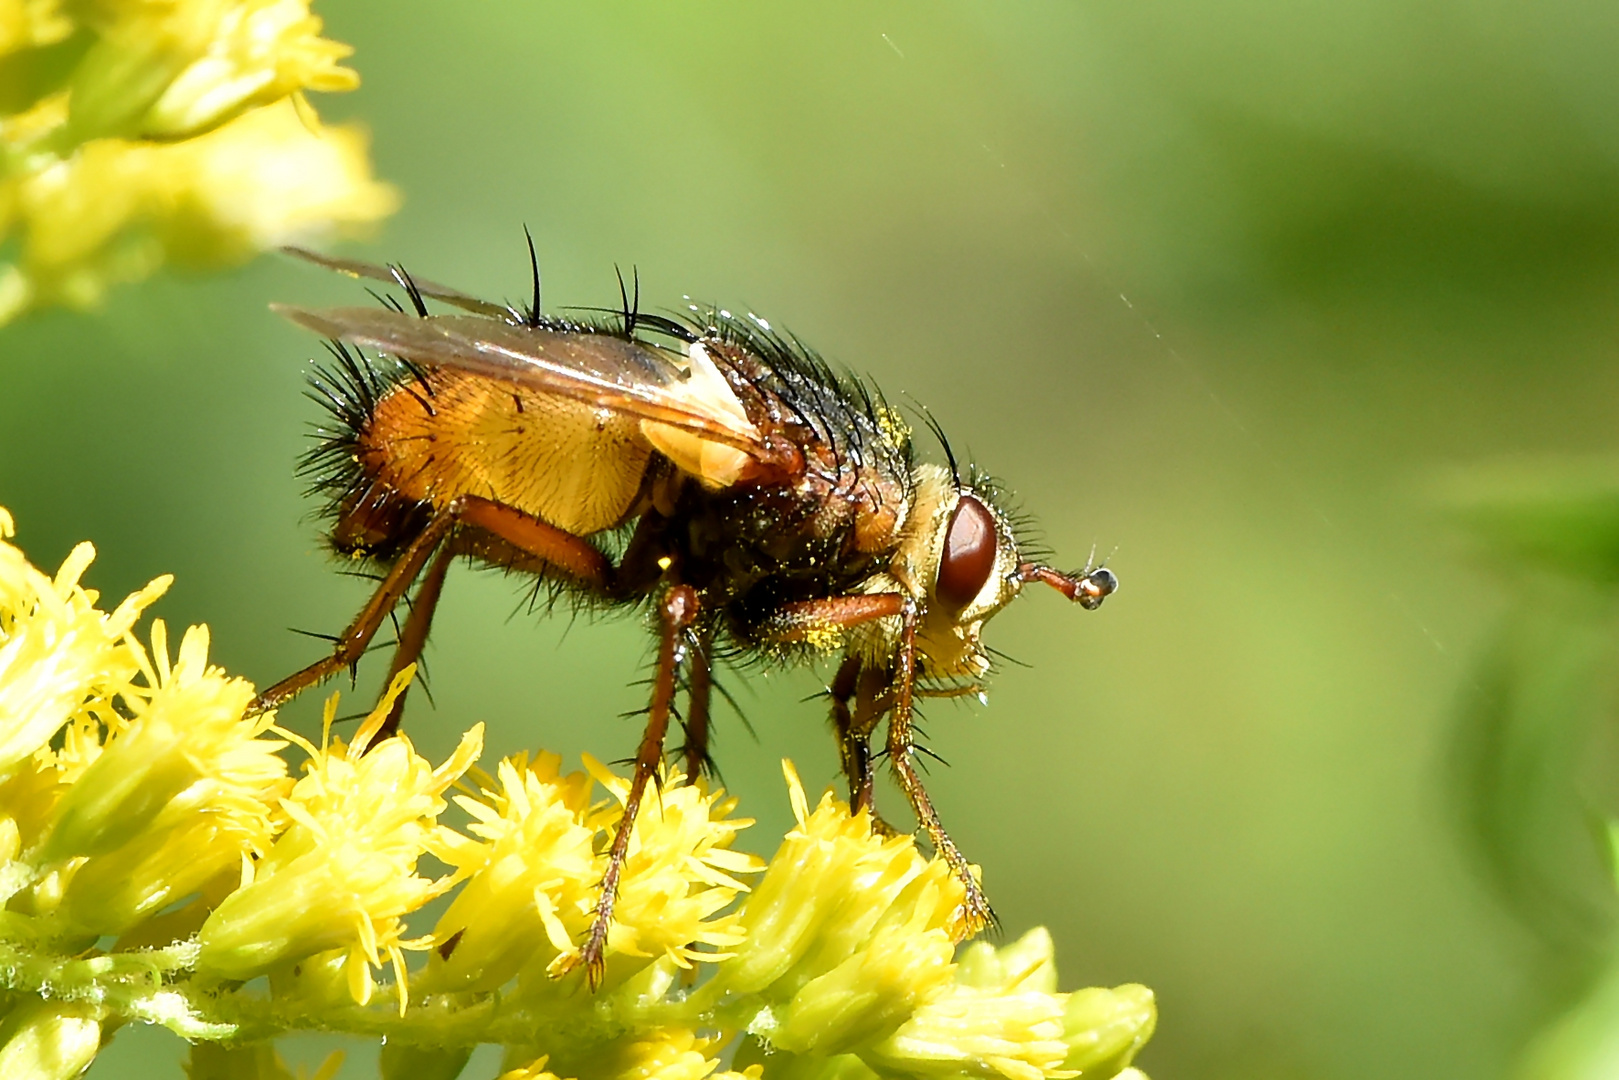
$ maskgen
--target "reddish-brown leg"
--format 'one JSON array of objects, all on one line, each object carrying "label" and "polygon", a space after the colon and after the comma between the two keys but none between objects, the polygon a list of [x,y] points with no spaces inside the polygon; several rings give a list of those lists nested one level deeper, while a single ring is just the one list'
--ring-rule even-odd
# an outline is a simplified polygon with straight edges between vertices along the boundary
[{"label": "reddish-brown leg", "polygon": [[[399,635],[399,641],[383,685],[384,689],[392,685],[394,678],[409,665],[419,660],[424,649],[449,566],[456,554],[453,543],[447,543],[442,546],[423,577],[411,604],[410,613]],[[398,732],[409,687],[405,687],[395,699],[388,715],[371,745]]]},{"label": "reddish-brown leg", "polygon": [[286,678],[259,694],[249,706],[248,715],[262,713],[278,707],[307,688],[357,663],[379,628],[419,575],[430,556],[444,541],[455,523],[455,511],[447,509],[435,515],[395,562],[367,603],[338,638],[331,654]]},{"label": "reddish-brown leg", "polygon": [[872,799],[869,739],[856,737],[850,703],[856,693],[861,669],[860,660],[851,656],[844,659],[828,690],[832,705],[832,720],[839,744],[841,764],[850,786],[850,809],[857,812],[862,806],[870,806]]},{"label": "reddish-brown leg", "polygon": [[[975,933],[993,920],[993,913],[968,863],[944,829],[915,767],[913,725],[915,646],[918,613],[914,601],[900,594],[885,593],[800,602],[783,606],[770,620],[771,632],[781,640],[804,640],[827,628],[846,628],[874,619],[900,616],[901,631],[892,672],[862,671],[854,680],[855,711],[848,714],[846,693],[841,709],[847,717],[847,731],[863,742],[885,709],[889,714],[887,750],[895,777],[937,850],[966,889],[963,907],[964,936]],[[862,792],[868,806],[870,796],[869,763],[862,774],[858,749],[851,751],[846,738],[844,746],[845,771],[850,772],[852,792]],[[834,685],[834,720],[843,735],[845,719],[839,715],[838,690],[843,687]]]},{"label": "reddish-brown leg", "polygon": [[274,709],[302,691],[357,663],[379,628],[422,571],[429,558],[459,523],[474,525],[543,562],[589,583],[601,586],[612,570],[605,556],[578,537],[511,508],[476,497],[459,497],[440,510],[393,564],[378,589],[339,638],[331,654],[262,692],[249,707],[249,715]]},{"label": "reddish-brown leg", "polygon": [[[832,718],[839,742],[841,764],[850,785],[850,810],[870,809],[883,832],[892,831],[875,817],[873,794],[874,772],[869,738],[883,711],[872,707],[873,700],[883,689],[881,673],[864,669],[858,657],[850,656],[843,661],[829,690],[832,701]],[[773,612],[762,633],[779,642],[811,639],[828,631],[841,630],[877,619],[902,615],[909,601],[897,592],[836,597],[785,604]]]},{"label": "reddish-brown leg", "polygon": [[858,657],[846,657],[829,689],[833,705],[833,722],[839,739],[841,763],[850,787],[850,808],[856,812],[864,808],[873,814],[874,827],[890,835],[895,831],[876,815],[874,799],[874,760],[870,746],[870,737],[886,708],[887,679],[881,671],[863,668]]},{"label": "reddish-brown leg", "polygon": [[583,964],[591,989],[599,987],[604,976],[605,962],[604,951],[630,837],[648,783],[653,779],[661,762],[673,698],[678,684],[678,668],[687,656],[689,630],[698,615],[698,598],[694,588],[677,584],[667,591],[660,604],[660,643],[648,721],[636,756],[634,771],[621,818],[615,832],[601,886],[601,894],[582,947],[560,970],[561,975]]},{"label": "reddish-brown leg", "polygon": [[481,528],[581,581],[598,586],[606,584],[612,567],[603,554],[578,537],[538,519],[507,506],[474,496],[465,496],[457,500],[461,521]]},{"label": "reddish-brown leg", "polygon": [[700,635],[688,657],[688,702],[683,725],[686,741],[683,749],[687,782],[695,782],[699,775],[713,773],[713,763],[709,755],[711,702],[712,696],[712,670],[710,658],[710,642],[707,635]]},{"label": "reddish-brown leg", "polygon": [[772,613],[761,629],[761,635],[775,641],[786,642],[811,639],[822,633],[844,629],[882,618],[901,616],[909,599],[898,592],[841,596],[783,604]]},{"label": "reddish-brown leg", "polygon": [[945,831],[915,766],[912,720],[917,612],[912,605],[905,613],[894,675],[895,695],[889,721],[887,748],[891,766],[898,782],[910,802],[919,822],[929,835],[935,847],[965,888],[961,937],[971,936],[994,920],[994,914],[967,861]]}]

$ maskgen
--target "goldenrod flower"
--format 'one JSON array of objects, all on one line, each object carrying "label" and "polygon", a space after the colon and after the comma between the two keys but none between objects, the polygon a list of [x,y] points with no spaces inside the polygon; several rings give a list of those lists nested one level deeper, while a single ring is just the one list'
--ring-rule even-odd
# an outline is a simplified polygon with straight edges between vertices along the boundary
[{"label": "goldenrod flower", "polygon": [[250,857],[263,856],[280,824],[276,804],[291,786],[279,740],[262,737],[270,726],[268,718],[242,719],[253,687],[207,664],[208,634],[204,626],[189,629],[171,666],[162,621],[152,628],[154,668],[146,668],[150,698],[126,697],[133,719],[114,718],[107,743],[57,805],[52,827],[38,858],[44,862],[89,855],[72,873],[62,899],[62,915],[70,925],[95,933],[120,933]]},{"label": "goldenrod flower", "polygon": [[[737,801],[725,798],[723,790],[710,790],[703,778],[687,785],[683,772],[666,768],[649,794],[633,826],[607,946],[608,956],[666,957],[679,967],[690,967],[694,960],[719,960],[731,954],[725,951],[743,941],[735,914],[711,918],[748,888],[733,875],[756,872],[764,867],[758,857],[728,849],[736,834],[753,820],[727,818]],[[584,766],[621,806],[628,795],[629,781],[612,773],[587,754]],[[600,815],[598,823],[605,833],[615,832],[622,811],[615,809]]]},{"label": "goldenrod flower", "polygon": [[1138,984],[1127,984],[1113,988],[1087,988],[1064,995],[1064,1039],[1070,1049],[1063,1067],[1081,1071],[1084,1076],[1110,1076],[1133,1061],[1155,1030],[1157,1018],[1155,998],[1151,990]]},{"label": "goldenrod flower", "polygon": [[280,805],[292,822],[260,861],[243,863],[242,885],[215,910],[199,933],[198,970],[226,979],[246,979],[329,950],[342,950],[349,991],[358,1004],[369,1002],[374,986],[371,969],[391,962],[402,1012],[407,1004],[403,949],[426,945],[404,939],[404,916],[452,887],[454,876],[427,879],[416,874],[417,860],[426,852],[453,853],[456,836],[435,822],[446,806],[442,793],[468,769],[482,749],[482,724],[467,732],[449,760],[435,769],[400,735],[369,746],[413,672],[405,671],[348,744],[328,735],[336,707],[335,695],[326,708],[327,744],[318,749],[289,734],[311,756],[304,775]]},{"label": "goldenrod flower", "polygon": [[303,0],[152,0],[144,3],[84,2],[63,10],[39,0],[0,0],[0,55],[46,45],[77,30],[92,42],[61,82],[43,89],[14,114],[0,117],[0,243],[15,237],[16,261],[0,264],[0,322],[42,304],[92,307],[114,283],[145,278],[167,259],[202,268],[234,263],[275,245],[312,242],[364,228],[391,213],[399,201],[395,190],[370,178],[365,135],[357,127],[325,128],[303,98],[303,92],[352,90],[359,77],[338,63],[351,50],[319,36],[320,24]]},{"label": "goldenrod flower", "polygon": [[[606,866],[605,852],[622,810],[591,806],[592,776],[622,805],[629,784],[586,755],[587,773],[561,774],[557,756],[542,753],[531,764],[520,758],[499,763],[497,789],[484,788],[481,798],[456,797],[474,820],[468,831],[488,841],[456,852],[455,863],[469,879],[437,925],[434,949],[419,987],[424,993],[496,989],[527,968],[525,983],[531,993],[546,993],[555,983],[549,973],[559,970],[589,926]],[[607,946],[608,985],[616,985],[660,956],[679,968],[727,955],[717,951],[741,941],[734,914],[714,917],[747,887],[731,875],[761,869],[758,858],[728,849],[733,837],[751,821],[727,817],[736,804],[702,782],[687,786],[680,772],[664,772],[661,785],[634,824]]]},{"label": "goldenrod flower", "polygon": [[548,1069],[549,1055],[543,1055],[527,1065],[503,1071],[496,1080],[561,1080]]},{"label": "goldenrod flower", "polygon": [[334,1080],[346,1058],[342,1051],[331,1052],[312,1073],[300,1066],[295,1074],[271,1043],[260,1042],[231,1046],[203,1043],[193,1044],[187,1066],[187,1080]]},{"label": "goldenrod flower", "polygon": [[321,21],[309,13],[307,0],[249,0],[235,3],[173,4],[156,16],[142,12],[103,40],[133,39],[144,52],[154,40],[170,56],[192,54],[199,43],[203,49],[178,71],[136,125],[141,136],[179,137],[211,129],[254,106],[268,104],[307,90],[330,92],[353,90],[359,83],[358,74],[336,63],[352,53],[350,46],[320,38]]},{"label": "goldenrod flower", "polygon": [[827,792],[812,814],[795,771],[785,769],[797,827],[789,833],[740,913],[739,927],[747,937],[702,993],[722,1009],[732,995],[762,995],[782,1006],[756,1018],[749,1030],[784,1049],[830,1054],[890,1033],[926,998],[949,982],[954,948],[953,930],[964,887],[941,860],[923,860],[909,837],[884,837],[873,832],[868,812],[850,815],[847,806]]},{"label": "goldenrod flower", "polygon": [[[270,1038],[312,1028],[385,1037],[384,1077],[455,1076],[480,1042],[504,1045],[510,1080],[1030,1080],[1144,1078],[1130,1066],[1157,1019],[1151,992],[1137,986],[1058,993],[1050,936],[1036,930],[1008,947],[955,949],[962,885],[941,860],[924,858],[909,838],[873,835],[870,820],[828,793],[812,810],[792,766],[784,766],[796,824],[750,894],[740,878],[763,864],[730,846],[748,820],[732,816],[736,802],[669,769],[635,821],[608,947],[608,984],[593,994],[578,976],[552,980],[546,969],[575,948],[590,919],[628,782],[588,757],[585,772],[564,773],[555,755],[511,756],[454,798],[470,819],[462,832],[440,820],[482,746],[478,726],[436,767],[402,737],[376,738],[410,671],[403,672],[349,741],[332,737],[333,697],[319,747],[244,710],[253,688],[207,663],[208,631],[189,629],[172,659],[163,623],[152,624],[150,653],[135,636],[135,620],[167,583],[163,578],[107,614],[80,581],[93,553],[81,545],[53,578],[35,570],[9,542],[11,519],[0,517],[0,891],[0,1074],[66,1078],[82,1071],[107,1035],[133,1020],[165,1025],[193,1042],[192,1077],[289,1080]],[[432,935],[411,940],[406,919],[443,894],[454,894]],[[295,783],[283,756],[300,750],[308,759]],[[450,869],[437,878],[420,867],[428,854]],[[378,995],[376,972],[387,967],[392,985]],[[720,1061],[741,1032],[731,1072]]]},{"label": "goldenrod flower", "polygon": [[864,1059],[885,1071],[934,1076],[997,1076],[1012,1080],[1038,1080],[1042,1077],[1112,1076],[1130,1062],[1151,1034],[1157,1018],[1153,996],[1146,988],[1132,985],[1111,989],[1094,988],[1071,994],[1057,994],[1053,942],[1045,928],[1038,928],[999,951],[982,942],[965,949],[950,989],[919,1008],[891,1037],[863,1052]]},{"label": "goldenrod flower", "polygon": [[557,756],[543,753],[530,763],[521,758],[500,761],[495,790],[485,788],[478,799],[460,795],[454,799],[474,819],[467,830],[484,841],[457,850],[455,864],[469,879],[438,922],[428,966],[419,986],[426,992],[496,989],[508,981],[542,949],[544,963],[572,948],[573,938],[587,927],[604,867],[594,847],[598,831],[585,823],[590,811],[591,778],[581,773],[561,776]]},{"label": "goldenrod flower", "polygon": [[102,1034],[100,1011],[93,1005],[37,1001],[14,1007],[0,1023],[0,1076],[26,1078],[30,1080],[73,1080],[89,1067],[100,1045]]},{"label": "goldenrod flower", "polygon": [[62,13],[60,0],[0,0],[0,57],[27,49],[44,47],[62,41],[72,33],[73,23]]},{"label": "goldenrod flower", "polygon": [[666,1027],[656,1029],[645,1035],[607,1046],[599,1053],[570,1061],[553,1061],[551,1055],[543,1056],[528,1065],[502,1073],[498,1080],[561,1080],[579,1077],[591,1080],[761,1080],[763,1067],[754,1064],[741,1071],[718,1071],[720,1063],[715,1053],[721,1040],[700,1036],[689,1028]]},{"label": "goldenrod flower", "polygon": [[89,543],[77,545],[53,579],[29,565],[19,550],[4,540],[12,534],[10,518],[0,518],[0,777],[10,777],[74,717],[112,714],[111,699],[125,692],[140,667],[140,658],[125,637],[144,609],[167,589],[172,579],[162,576],[124,601],[111,615],[95,608],[96,594],[82,588],[78,581],[95,556]]}]

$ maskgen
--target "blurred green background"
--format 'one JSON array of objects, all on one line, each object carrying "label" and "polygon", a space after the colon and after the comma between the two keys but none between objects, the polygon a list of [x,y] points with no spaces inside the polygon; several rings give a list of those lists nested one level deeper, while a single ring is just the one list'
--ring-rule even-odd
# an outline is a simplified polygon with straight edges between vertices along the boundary
[{"label": "blurred green background", "polygon": [[[1606,942],[1599,862],[1576,842],[1546,874],[1593,880],[1594,927],[1559,943],[1503,898],[1457,826],[1456,727],[1490,697],[1503,633],[1545,593],[1509,565],[1478,558],[1436,504],[1436,477],[1486,461],[1610,455],[1619,443],[1619,7],[1582,0],[1365,0],[1342,4],[1152,2],[665,4],[321,0],[330,36],[356,45],[362,90],[318,103],[325,117],[368,122],[380,174],[403,187],[406,207],[372,243],[347,249],[475,292],[517,297],[525,288],[524,222],[541,249],[549,307],[617,302],[612,266],[638,267],[648,306],[676,306],[682,294],[755,309],[885,387],[928,403],[957,445],[1015,489],[1067,563],[1110,552],[1121,593],[1093,615],[1034,591],[991,624],[989,642],[1024,662],[996,679],[988,708],[933,706],[934,794],[955,837],[983,869],[1009,939],[1042,922],[1055,932],[1064,987],[1140,980],[1159,992],[1162,1023],[1140,1064],[1157,1078],[1504,1077],[1534,1033],[1580,996]],[[168,570],[179,582],[158,611],[172,623],[209,622],[219,662],[266,684],[319,651],[287,627],[336,631],[362,602],[364,584],[336,575],[292,470],[318,412],[300,393],[315,342],[268,313],[267,302],[356,303],[354,284],[272,256],[224,278],[167,278],[118,292],[103,315],[45,314],[1,332],[0,493],[35,561],[52,566],[83,537],[103,552],[90,581],[115,597]],[[429,652],[436,710],[414,699],[411,733],[437,754],[471,721],[489,721],[492,749],[628,754],[647,637],[636,622],[512,617],[520,589],[497,575],[456,571]],[[760,739],[722,714],[717,758],[766,852],[789,818],[776,760],[791,755],[814,786],[836,775],[815,672],[760,677],[738,692]],[[92,1076],[177,1075],[179,1040],[140,1030],[121,1033]],[[1591,619],[1596,652],[1612,631],[1605,608]]]}]

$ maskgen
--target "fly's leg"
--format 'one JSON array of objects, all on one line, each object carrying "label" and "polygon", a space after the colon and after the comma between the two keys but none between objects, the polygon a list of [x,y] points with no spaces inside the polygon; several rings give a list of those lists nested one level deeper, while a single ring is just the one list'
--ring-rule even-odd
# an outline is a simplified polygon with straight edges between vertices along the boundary
[{"label": "fly's leg", "polygon": [[871,813],[873,831],[885,836],[901,836],[901,831],[893,826],[877,811],[873,798],[874,775],[877,756],[872,753],[870,747],[871,736],[884,715],[890,711],[893,698],[890,674],[881,668],[863,668],[858,681],[853,712],[854,729],[860,741],[861,761],[864,770],[863,785],[866,800],[864,804]]},{"label": "fly's leg", "polygon": [[459,506],[458,514],[461,521],[484,530],[524,552],[584,583],[600,588],[607,586],[612,575],[612,567],[604,555],[581,538],[508,506],[475,496],[462,496],[455,501]]},{"label": "fly's leg", "polygon": [[681,751],[684,757],[687,783],[695,782],[700,775],[715,775],[714,764],[709,752],[712,687],[711,641],[708,635],[700,634],[690,652],[687,685],[688,702],[683,724],[686,741]]},{"label": "fly's leg", "polygon": [[849,783],[851,812],[873,806],[873,772],[868,733],[857,735],[850,705],[857,691],[862,666],[858,658],[849,656],[844,659],[829,689],[832,706],[832,720],[839,744],[841,765]]},{"label": "fly's leg", "polygon": [[688,585],[675,585],[666,592],[660,604],[660,643],[648,720],[635,760],[635,766],[622,817],[616,829],[601,886],[601,894],[583,945],[557,971],[558,976],[584,965],[591,989],[599,988],[605,973],[604,950],[632,830],[646,789],[660,765],[673,701],[678,683],[678,668],[688,655],[688,633],[698,615],[698,593]]},{"label": "fly's leg", "polygon": [[[886,671],[867,667],[857,655],[845,658],[830,689],[833,703],[833,723],[839,738],[841,764],[850,784],[851,810],[867,809],[871,812],[873,830],[884,835],[898,835],[898,831],[881,818],[874,806],[875,760],[869,744],[873,732],[892,702],[891,679]],[[914,601],[901,593],[879,593],[835,597],[784,604],[771,614],[762,631],[768,639],[785,642],[809,640],[880,619],[901,618],[914,608]]]},{"label": "fly's leg", "polygon": [[[918,611],[914,600],[900,593],[880,593],[783,604],[766,622],[765,633],[777,640],[809,640],[830,629],[843,629],[878,619],[898,616],[901,624],[893,672],[862,671],[855,680],[855,710],[849,715],[848,733],[862,745],[884,710],[890,714],[886,748],[895,777],[935,847],[965,888],[959,937],[971,936],[994,920],[992,911],[968,863],[944,829],[915,767],[913,724],[915,651]],[[844,741],[845,771],[850,771],[851,789],[869,794],[869,751],[862,767],[859,746],[851,751],[847,737]],[[841,725],[836,684],[834,688],[834,723]]]},{"label": "fly's leg", "polygon": [[833,723],[839,739],[841,764],[849,783],[851,811],[858,812],[863,809],[871,814],[873,830],[885,835],[898,835],[898,831],[886,822],[876,811],[874,798],[875,758],[871,751],[870,737],[886,708],[887,679],[881,671],[864,667],[857,656],[844,659],[829,690],[833,705]]},{"label": "fly's leg", "polygon": [[[438,511],[398,558],[368,602],[339,637],[330,655],[282,680],[259,695],[249,707],[250,715],[274,709],[309,687],[356,664],[382,624],[456,526],[463,523],[479,527],[547,564],[598,587],[608,581],[612,569],[605,556],[580,538],[509,507],[473,496],[462,496]],[[420,631],[424,641],[427,628],[425,620]]]},{"label": "fly's leg", "polygon": [[909,602],[904,615],[895,672],[895,698],[889,722],[887,748],[890,764],[920,823],[927,832],[936,849],[966,889],[961,911],[962,919],[957,931],[958,940],[971,936],[994,921],[994,914],[968,862],[945,831],[915,766],[913,729],[912,724],[917,613],[915,605]]},{"label": "fly's leg", "polygon": [[331,654],[286,678],[259,694],[247,709],[250,716],[276,708],[301,692],[346,668],[353,669],[383,622],[409,589],[434,551],[443,543],[455,522],[454,510],[445,510],[435,515],[395,562],[369,600],[338,638]]},{"label": "fly's leg", "polygon": [[[444,543],[422,579],[411,605],[410,613],[399,635],[399,641],[383,684],[384,688],[391,686],[395,677],[409,665],[417,662],[423,652],[448,569],[456,553],[454,543]],[[390,737],[398,731],[408,690],[408,685],[395,699],[388,716],[379,729],[374,741]]]}]

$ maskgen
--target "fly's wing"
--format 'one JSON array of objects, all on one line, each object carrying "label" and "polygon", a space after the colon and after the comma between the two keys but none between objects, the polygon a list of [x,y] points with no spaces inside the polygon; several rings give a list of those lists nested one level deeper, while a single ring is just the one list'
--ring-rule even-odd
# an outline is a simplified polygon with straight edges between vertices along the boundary
[{"label": "fly's wing", "polygon": [[699,344],[693,346],[688,369],[657,350],[608,335],[532,328],[487,318],[455,315],[420,317],[387,309],[354,307],[315,310],[274,304],[272,309],[318,334],[378,350],[424,366],[450,368],[513,383],[539,392],[637,417],[650,442],[713,487],[734,481],[748,458],[763,461],[772,457],[764,438],[747,417],[736,397]]},{"label": "fly's wing", "polygon": [[371,279],[405,288],[413,288],[420,296],[440,301],[473,313],[505,319],[512,315],[505,306],[411,275],[407,278],[402,271],[372,263],[329,256],[293,246],[288,246],[281,249],[285,253],[350,277]]}]

